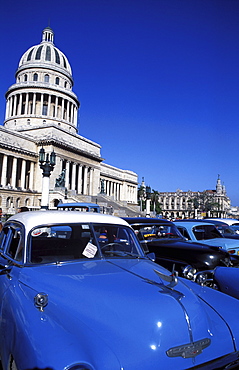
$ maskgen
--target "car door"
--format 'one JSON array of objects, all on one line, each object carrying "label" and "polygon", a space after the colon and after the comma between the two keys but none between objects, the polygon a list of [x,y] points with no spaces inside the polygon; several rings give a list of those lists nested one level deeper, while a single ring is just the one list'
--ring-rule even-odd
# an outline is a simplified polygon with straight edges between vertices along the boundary
[{"label": "car door", "polygon": [[10,285],[14,284],[14,280],[12,274],[12,269],[16,266],[18,270],[23,262],[24,240],[24,233],[23,226],[15,223],[7,223],[3,228],[0,235],[0,298],[0,309],[3,301],[4,294]]}]

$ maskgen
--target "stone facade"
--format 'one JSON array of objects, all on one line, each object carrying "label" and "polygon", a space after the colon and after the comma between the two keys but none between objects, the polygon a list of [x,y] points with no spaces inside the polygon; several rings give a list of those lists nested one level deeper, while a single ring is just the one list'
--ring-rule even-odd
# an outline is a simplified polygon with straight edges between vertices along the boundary
[{"label": "stone facade", "polygon": [[[174,192],[158,192],[158,201],[162,210],[161,215],[165,218],[171,219],[182,218],[193,218],[214,217],[218,217],[222,218],[230,216],[231,202],[227,195],[225,186],[221,184],[220,178],[218,177],[215,190],[206,190],[202,192],[197,191],[197,192],[189,190],[185,192],[179,189]],[[216,205],[209,211],[205,212],[201,211],[200,205],[198,208],[193,204],[192,199],[199,199],[204,195],[211,202]],[[145,190],[146,195],[146,188],[144,180],[141,185]]]},{"label": "stone facade", "polygon": [[[59,201],[63,201],[67,196],[67,201],[88,201],[102,193],[102,184],[105,184],[104,197],[137,206],[137,194],[138,178],[136,173],[111,166],[103,162],[100,145],[79,135],[77,131],[77,116],[80,105],[77,97],[72,90],[73,82],[71,67],[65,55],[54,46],[54,34],[51,28],[47,27],[43,31],[41,43],[32,47],[25,52],[20,60],[16,75],[16,83],[9,88],[6,94],[6,112],[4,125],[0,127],[0,145],[1,149],[0,160],[0,205],[3,213],[15,213],[20,206],[27,206],[31,209],[38,209],[41,205],[42,181],[42,171],[39,166],[39,151],[43,146],[46,153],[56,152],[56,164],[50,178],[50,187],[49,208],[54,209]],[[65,184],[63,188],[55,186],[57,179],[64,169],[65,175]]]}]

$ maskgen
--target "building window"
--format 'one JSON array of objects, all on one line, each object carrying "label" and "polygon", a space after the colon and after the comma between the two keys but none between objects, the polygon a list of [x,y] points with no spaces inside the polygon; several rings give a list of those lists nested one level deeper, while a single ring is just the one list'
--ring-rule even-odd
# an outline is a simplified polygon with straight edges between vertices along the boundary
[{"label": "building window", "polygon": [[38,74],[36,73],[34,73],[33,77],[33,81],[38,81]]},{"label": "building window", "polygon": [[48,107],[47,103],[43,103],[42,115],[47,115],[47,107]]},{"label": "building window", "polygon": [[49,75],[47,73],[44,77],[44,82],[48,83],[49,81]]},{"label": "building window", "polygon": [[25,73],[24,77],[24,81],[27,81],[27,75]]},{"label": "building window", "polygon": [[42,59],[41,58],[41,53],[43,46],[40,46],[37,51],[35,59],[38,60]]},{"label": "building window", "polygon": [[55,54],[55,62],[58,64],[60,64],[60,59],[58,51],[54,48]]},{"label": "building window", "polygon": [[34,48],[29,52],[29,53],[27,57],[27,61],[30,61],[31,59],[31,58]]},{"label": "building window", "polygon": [[51,61],[51,51],[50,46],[47,46],[46,50],[46,54],[45,59],[47,61]]},{"label": "building window", "polygon": [[55,83],[58,85],[59,85],[59,77],[56,77]]},{"label": "building window", "polygon": [[65,68],[67,68],[66,61],[64,57],[65,56],[61,56],[63,57],[63,63]]}]

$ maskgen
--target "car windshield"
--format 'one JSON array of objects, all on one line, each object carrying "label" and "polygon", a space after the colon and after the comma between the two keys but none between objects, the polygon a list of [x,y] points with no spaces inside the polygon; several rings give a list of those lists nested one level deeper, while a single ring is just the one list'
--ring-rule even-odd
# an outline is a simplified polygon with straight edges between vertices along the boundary
[{"label": "car windshield", "polygon": [[158,224],[154,225],[146,224],[148,225],[131,225],[134,229],[140,241],[145,240],[163,239],[163,240],[167,239],[182,238],[182,236],[177,229],[173,224],[168,225],[162,224],[163,225]]},{"label": "car windshield", "polygon": [[209,239],[220,238],[222,237],[220,233],[216,228],[214,225],[200,225],[193,227],[193,229],[192,230],[197,240],[205,240]]},{"label": "car windshield", "polygon": [[229,226],[238,234],[239,234],[239,223],[235,223],[235,224]]},{"label": "car windshield", "polygon": [[94,224],[73,224],[71,225],[60,225],[44,226],[38,227],[31,231],[30,240],[30,248],[29,259],[31,263],[54,263],[79,259],[84,258],[121,257],[145,257],[133,231],[129,227],[120,225]]}]

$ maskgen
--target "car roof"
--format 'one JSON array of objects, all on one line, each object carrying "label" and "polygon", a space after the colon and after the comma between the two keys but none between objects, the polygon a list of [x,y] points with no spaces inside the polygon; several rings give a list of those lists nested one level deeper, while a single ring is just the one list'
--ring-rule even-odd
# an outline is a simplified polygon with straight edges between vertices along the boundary
[{"label": "car roof", "polygon": [[180,219],[180,221],[175,220],[174,223],[177,225],[175,226],[179,225],[183,225],[182,226],[186,225],[190,225],[191,227],[194,226],[198,226],[207,225],[212,226],[212,223],[208,222],[201,222],[197,220],[195,221],[188,220],[182,221]]},{"label": "car roof", "polygon": [[103,214],[87,212],[72,211],[68,212],[58,211],[53,210],[49,211],[43,211],[39,211],[21,212],[15,215],[10,217],[7,222],[15,220],[24,224],[27,231],[31,230],[34,227],[39,225],[58,224],[63,224],[72,223],[70,224],[79,223],[92,223],[113,224],[117,224],[124,225],[128,226],[127,222],[120,218],[119,217]]},{"label": "car roof", "polygon": [[[231,226],[232,225],[239,225],[239,220],[235,219],[225,218],[215,218],[214,220],[214,218],[211,220],[219,221],[223,222]],[[210,219],[206,220],[209,221],[210,221]]]},{"label": "car roof", "polygon": [[172,223],[171,221],[164,219],[155,218],[143,217],[124,217],[122,218],[130,224],[138,224],[136,225],[145,224],[161,224],[171,225]]},{"label": "car roof", "polygon": [[213,220],[209,219],[185,219],[181,220],[175,220],[176,222],[180,221],[187,222],[194,222],[207,223],[211,223],[216,225],[227,226],[228,228],[228,224],[225,223],[225,222],[217,220],[211,219]]},{"label": "car roof", "polygon": [[95,203],[89,203],[77,202],[74,202],[70,203],[60,203],[56,206],[60,208],[60,207],[64,208],[62,207],[99,207],[99,205]]}]

